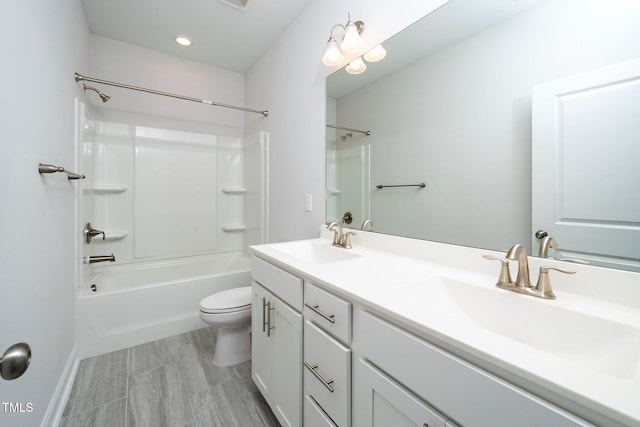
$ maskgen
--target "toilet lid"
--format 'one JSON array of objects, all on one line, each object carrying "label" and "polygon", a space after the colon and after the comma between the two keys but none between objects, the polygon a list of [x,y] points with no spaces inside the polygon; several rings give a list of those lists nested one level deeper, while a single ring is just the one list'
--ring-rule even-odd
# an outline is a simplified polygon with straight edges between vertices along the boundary
[{"label": "toilet lid", "polygon": [[230,289],[213,294],[203,299],[200,303],[200,310],[211,313],[237,311],[251,307],[251,286],[245,286],[247,287],[242,287]]}]

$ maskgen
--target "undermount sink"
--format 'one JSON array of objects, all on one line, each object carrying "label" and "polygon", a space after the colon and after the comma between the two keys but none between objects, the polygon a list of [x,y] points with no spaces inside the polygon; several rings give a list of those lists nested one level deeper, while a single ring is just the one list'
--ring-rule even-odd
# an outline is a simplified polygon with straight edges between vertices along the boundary
[{"label": "undermount sink", "polygon": [[323,264],[349,260],[357,258],[361,256],[352,252],[348,249],[338,248],[333,246],[325,241],[297,241],[289,243],[283,243],[274,245],[272,249],[276,250],[306,263],[314,263]]},{"label": "undermount sink", "polygon": [[436,276],[418,283],[399,286],[393,291],[396,296],[421,303],[428,310],[438,311],[445,315],[469,322],[475,326],[561,358],[573,364],[579,364],[609,376],[625,379],[640,377],[640,329],[624,324],[561,307],[553,302],[505,291],[488,284],[481,285],[445,276]]}]

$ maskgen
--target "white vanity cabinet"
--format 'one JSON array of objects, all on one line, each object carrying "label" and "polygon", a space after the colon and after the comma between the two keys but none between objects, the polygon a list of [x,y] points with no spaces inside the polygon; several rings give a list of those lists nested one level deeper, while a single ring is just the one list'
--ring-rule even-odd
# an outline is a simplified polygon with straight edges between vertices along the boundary
[{"label": "white vanity cabinet", "polygon": [[269,404],[282,426],[298,427],[302,425],[302,316],[300,312],[302,305],[302,280],[287,272],[258,258],[252,257],[252,379]]},{"label": "white vanity cabinet", "polygon": [[344,300],[308,282],[304,283],[304,352],[304,411],[303,418],[305,427],[347,427],[351,425],[351,351],[349,347],[351,334],[351,304]]},{"label": "white vanity cabinet", "polygon": [[[398,420],[397,414],[405,410],[419,413],[421,405],[426,406],[425,401],[437,408],[423,413],[426,418],[436,414],[434,424],[426,419],[422,423],[393,423],[394,426],[412,425],[423,426],[443,425],[450,418],[463,425],[484,427],[505,426],[533,427],[546,426],[562,427],[593,426],[587,422],[489,373],[366,311],[359,312],[358,327],[353,338],[358,340],[365,361],[358,365],[354,378],[354,416],[356,426],[388,425],[370,421],[372,409],[375,417],[394,417],[389,419]],[[449,416],[437,415],[441,411]]]},{"label": "white vanity cabinet", "polygon": [[370,364],[360,358],[354,368],[354,394],[354,401],[359,399],[358,403],[354,402],[354,406],[359,408],[358,416],[354,417],[354,425],[358,427],[390,426],[397,427],[452,427],[456,425],[444,416]]}]

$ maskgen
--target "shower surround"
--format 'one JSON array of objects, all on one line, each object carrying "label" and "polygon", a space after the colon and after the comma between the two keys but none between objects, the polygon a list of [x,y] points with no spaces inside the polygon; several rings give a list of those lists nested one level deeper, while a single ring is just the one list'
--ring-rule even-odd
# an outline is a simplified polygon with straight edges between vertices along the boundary
[{"label": "shower surround", "polygon": [[145,126],[132,123],[136,116],[121,121],[91,120],[86,117],[84,105],[80,101],[78,110],[79,136],[79,165],[87,177],[79,191],[78,231],[87,223],[104,232],[87,243],[83,235],[82,258],[114,254],[116,261],[82,265],[76,308],[79,355],[84,357],[100,354],[202,327],[198,314],[198,301],[214,292],[250,284],[250,266],[244,248],[266,240],[266,158],[268,135],[262,131],[246,139],[148,126],[161,120],[143,119]]}]

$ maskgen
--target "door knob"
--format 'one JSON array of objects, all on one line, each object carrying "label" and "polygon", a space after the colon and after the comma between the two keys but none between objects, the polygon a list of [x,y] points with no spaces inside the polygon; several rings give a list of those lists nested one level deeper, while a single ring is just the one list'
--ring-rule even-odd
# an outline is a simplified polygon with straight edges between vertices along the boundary
[{"label": "door knob", "polygon": [[31,350],[29,345],[25,343],[17,343],[8,348],[0,359],[0,376],[6,380],[12,380],[17,378],[24,374],[30,364],[31,358]]}]

